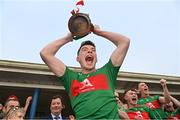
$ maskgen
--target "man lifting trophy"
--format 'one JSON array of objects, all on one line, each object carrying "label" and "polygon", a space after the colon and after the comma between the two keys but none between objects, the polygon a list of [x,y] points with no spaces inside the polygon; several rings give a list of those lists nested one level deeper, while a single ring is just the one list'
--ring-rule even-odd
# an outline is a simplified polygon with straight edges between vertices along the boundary
[{"label": "man lifting trophy", "polygon": [[[114,119],[125,118],[120,115],[119,117],[118,111],[117,100],[116,102],[114,94],[116,83],[117,77],[120,67],[121,67],[129,47],[130,41],[127,37],[118,33],[108,31],[100,29],[100,27],[96,25],[92,25],[89,16],[86,14],[77,12],[71,16],[69,20],[68,25],[70,32],[66,35],[55,40],[48,44],[41,50],[40,55],[42,59],[52,72],[57,76],[59,81],[61,82],[70,98],[72,108],[74,112],[75,119]],[[74,44],[76,42],[73,39],[77,40],[89,34],[90,32],[110,42],[115,45],[115,49],[113,50],[111,55],[106,63],[101,68],[96,68],[97,58],[96,45],[92,41],[88,40],[82,42],[77,52],[76,60],[80,65],[80,70],[82,71],[77,71],[71,68],[67,65],[61,59],[56,56],[56,53],[59,52],[64,55],[68,54],[63,54],[63,49],[60,49],[68,43]],[[70,51],[68,55],[69,56],[74,51]],[[104,40],[99,40],[102,42]]]}]

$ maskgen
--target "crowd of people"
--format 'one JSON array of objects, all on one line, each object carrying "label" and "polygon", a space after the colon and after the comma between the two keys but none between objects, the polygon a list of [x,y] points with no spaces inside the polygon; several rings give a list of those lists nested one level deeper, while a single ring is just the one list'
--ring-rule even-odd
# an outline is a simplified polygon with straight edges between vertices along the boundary
[{"label": "crowd of people", "polygon": [[[146,83],[139,83],[137,89],[133,89],[125,90],[124,96],[125,104],[114,96],[118,94],[114,94],[117,75],[127,53],[130,43],[129,38],[121,34],[103,30],[98,26],[94,24],[91,32],[96,35],[104,38],[109,41],[113,43],[116,47],[112,53],[109,60],[105,65],[98,69],[96,69],[97,58],[96,49],[96,45],[91,41],[83,41],[80,46],[78,50],[76,60],[80,63],[81,71],[79,72],[71,70],[64,62],[57,57],[56,54],[58,51],[62,52],[61,48],[68,43],[73,43],[73,37],[72,33],[68,33],[65,37],[60,38],[50,43],[43,48],[40,53],[42,59],[52,72],[57,76],[64,86],[66,91],[70,97],[72,108],[77,119],[133,119],[139,120],[146,119],[157,119],[161,120],[164,119],[168,119],[169,115],[163,108],[172,101],[166,84],[166,80],[162,79],[160,82],[163,89],[163,96],[156,95],[154,96],[150,96],[148,87]],[[138,93],[140,96],[138,99]]]},{"label": "crowd of people", "polygon": [[[72,120],[77,119],[107,119],[144,120],[155,119],[159,120],[170,119],[180,119],[180,102],[176,99],[170,95],[167,87],[166,80],[162,79],[160,81],[163,91],[163,96],[155,95],[151,96],[150,94],[148,85],[145,83],[139,83],[137,87],[135,85],[135,89],[129,89],[125,90],[124,95],[121,97],[118,96],[119,94],[115,92],[117,76],[120,69],[127,53],[130,43],[129,38],[121,34],[103,30],[101,30],[99,26],[93,24],[90,32],[96,35],[102,37],[111,42],[115,45],[115,48],[106,64],[96,70],[97,56],[96,49],[96,45],[90,40],[82,42],[78,50],[76,59],[79,63],[82,71],[75,71],[71,69],[61,60],[57,58],[56,54],[59,50],[61,53],[61,48],[68,43],[73,43],[73,37],[72,33],[68,33],[67,35],[52,42],[47,45],[41,50],[40,55],[42,59],[52,72],[57,76],[64,87],[70,99],[70,103],[74,112],[74,115],[67,116],[62,114],[61,110],[65,109],[61,97],[57,95],[52,97],[50,105],[50,110],[51,112],[49,116],[45,116],[41,119],[61,120],[64,119],[68,119]],[[2,112],[3,119],[8,120],[14,119],[21,120],[23,119],[25,115],[30,102],[32,98],[28,98],[25,107],[20,107],[20,104],[17,98],[10,96],[5,103]],[[124,98],[124,101],[122,101],[118,98]],[[177,106],[174,108],[173,104]]]},{"label": "crowd of people", "polygon": [[10,95],[5,102],[4,105],[2,105],[0,112],[0,119],[7,120],[23,120],[29,106],[30,102],[32,98],[31,96],[27,97],[26,102],[24,107],[21,107],[21,105],[19,99],[16,95]]},{"label": "crowd of people", "polygon": [[[151,87],[147,85],[147,83],[142,82],[132,88],[126,89],[123,94],[119,93],[115,90],[113,100],[117,103],[119,119],[130,120],[180,120],[180,101],[170,95],[166,84],[166,80],[161,78],[160,83],[161,85],[163,90],[163,94],[161,95],[150,95],[150,90],[148,89]],[[26,102],[24,107],[21,106],[20,102],[18,97],[14,95],[10,95],[4,103],[4,104],[0,103],[0,118],[3,120],[24,120],[27,112],[27,110],[31,102],[32,98],[31,96],[27,97]],[[41,120],[75,120],[76,118],[75,114],[71,115],[66,115],[61,113],[65,108],[63,100],[63,96],[58,95],[54,95],[54,97],[53,95],[49,104],[49,108],[50,112],[49,115],[44,116],[40,118],[35,118]],[[28,117],[25,118],[28,119]]]},{"label": "crowd of people", "polygon": [[[118,97],[119,99],[116,98],[117,101],[119,106],[119,114],[121,118],[125,118],[123,117],[121,111],[128,113],[127,114],[126,119],[137,120],[155,120],[153,119],[160,120],[179,120],[180,118],[180,104],[179,100],[176,99],[170,95],[166,84],[166,80],[161,78],[160,83],[163,89],[163,94],[162,96],[158,95],[150,95],[149,87],[146,83],[142,83],[144,82],[138,84],[138,87],[131,88],[126,90],[125,91],[123,95],[123,100]],[[126,102],[121,102],[124,100]],[[174,104],[175,106],[172,105]]]},{"label": "crowd of people", "polygon": [[[27,97],[24,108],[21,105],[19,99],[16,95],[10,95],[5,102],[4,105],[1,103],[0,115],[0,119],[5,120],[21,120],[28,119],[28,116],[26,114],[29,106],[31,102],[32,98],[31,96]],[[73,120],[75,119],[74,115],[70,115],[68,116],[62,115],[62,111],[65,107],[63,103],[62,98],[60,95],[55,95],[53,96],[52,96],[49,107],[50,112],[49,115],[45,115],[40,117],[36,117],[33,119],[46,120],[67,120],[65,119]]]}]

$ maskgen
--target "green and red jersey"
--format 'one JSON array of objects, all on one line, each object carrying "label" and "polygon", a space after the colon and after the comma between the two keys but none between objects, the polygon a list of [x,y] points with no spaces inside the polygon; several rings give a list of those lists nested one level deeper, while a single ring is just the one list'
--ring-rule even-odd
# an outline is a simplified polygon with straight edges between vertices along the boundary
[{"label": "green and red jersey", "polygon": [[67,67],[66,68],[65,74],[61,77],[59,78],[62,83],[64,86],[70,97],[72,107],[75,113],[76,118],[81,119],[119,119],[118,113],[118,109],[116,100],[114,98],[115,83],[116,81],[118,72],[120,67],[114,67],[110,59],[109,62],[103,66],[103,67],[96,70],[96,71],[89,74],[84,74],[80,72],[76,72],[72,70]]},{"label": "green and red jersey", "polygon": [[140,105],[144,105],[148,107],[153,110],[153,114],[155,115],[152,115],[156,117],[153,119],[160,119],[158,120],[163,119],[167,119],[167,115],[163,110],[160,102],[159,101],[159,97],[161,96],[157,95],[154,95],[156,96],[149,96],[146,98],[141,98],[138,100],[138,104]]},{"label": "green and red jersey", "polygon": [[173,112],[167,112],[168,118],[168,120],[180,120],[180,109],[178,108]]},{"label": "green and red jersey", "polygon": [[152,110],[149,108],[145,106],[136,106],[138,107],[130,108],[126,111],[128,115],[130,120],[140,119],[145,120],[149,120],[154,118],[151,113]]}]

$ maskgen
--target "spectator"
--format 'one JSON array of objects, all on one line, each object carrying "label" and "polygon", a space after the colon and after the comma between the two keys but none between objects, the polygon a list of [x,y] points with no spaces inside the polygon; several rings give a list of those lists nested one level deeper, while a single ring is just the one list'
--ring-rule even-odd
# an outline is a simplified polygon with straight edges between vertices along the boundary
[{"label": "spectator", "polygon": [[26,115],[26,113],[32,99],[32,96],[28,96],[26,99],[25,106],[24,107],[24,111]]},{"label": "spectator", "polygon": [[47,118],[47,119],[52,120],[61,120],[66,119],[65,116],[62,115],[62,111],[65,107],[63,104],[63,102],[61,96],[57,95],[56,95],[52,97],[50,105],[50,109],[51,113]]},{"label": "spectator", "polygon": [[14,96],[9,96],[5,103],[3,110],[4,114],[5,114],[13,107],[20,107],[20,105],[19,101],[17,97],[13,95]]},{"label": "spectator", "polygon": [[24,114],[25,116],[24,108],[16,107],[11,107],[7,112],[4,117],[4,120],[24,120]]},{"label": "spectator", "polygon": [[170,95],[166,84],[166,80],[162,79],[161,78],[160,83],[163,88],[164,96],[154,95],[156,96],[150,96],[149,91],[149,86],[148,88],[147,84],[143,83],[139,83],[138,88],[139,94],[140,92],[140,97],[142,97],[138,100],[138,104],[141,105],[145,105],[152,109],[154,114],[154,116],[157,116],[153,119],[157,119],[156,118],[161,120],[162,119],[167,119],[167,115],[162,108],[164,103],[165,104],[166,104],[170,102]]},{"label": "spectator", "polygon": [[[18,97],[14,95],[10,95],[7,99],[3,108],[3,114],[4,116],[7,112],[7,110],[8,112],[10,108],[11,109],[13,107],[20,107],[20,103]],[[24,109],[24,115],[25,115],[30,102],[32,98],[30,95],[26,100],[26,103]]]}]

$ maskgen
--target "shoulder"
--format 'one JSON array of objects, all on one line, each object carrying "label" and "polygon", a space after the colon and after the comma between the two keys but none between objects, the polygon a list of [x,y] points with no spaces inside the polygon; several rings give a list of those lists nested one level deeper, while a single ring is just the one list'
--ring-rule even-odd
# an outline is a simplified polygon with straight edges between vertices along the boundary
[{"label": "shoulder", "polygon": [[70,76],[78,75],[78,72],[77,72],[70,68],[66,66],[64,74],[61,76],[58,77],[61,78],[61,79],[65,77]]},{"label": "shoulder", "polygon": [[144,104],[146,101],[145,102],[146,98],[139,98],[137,103],[140,104]]}]

